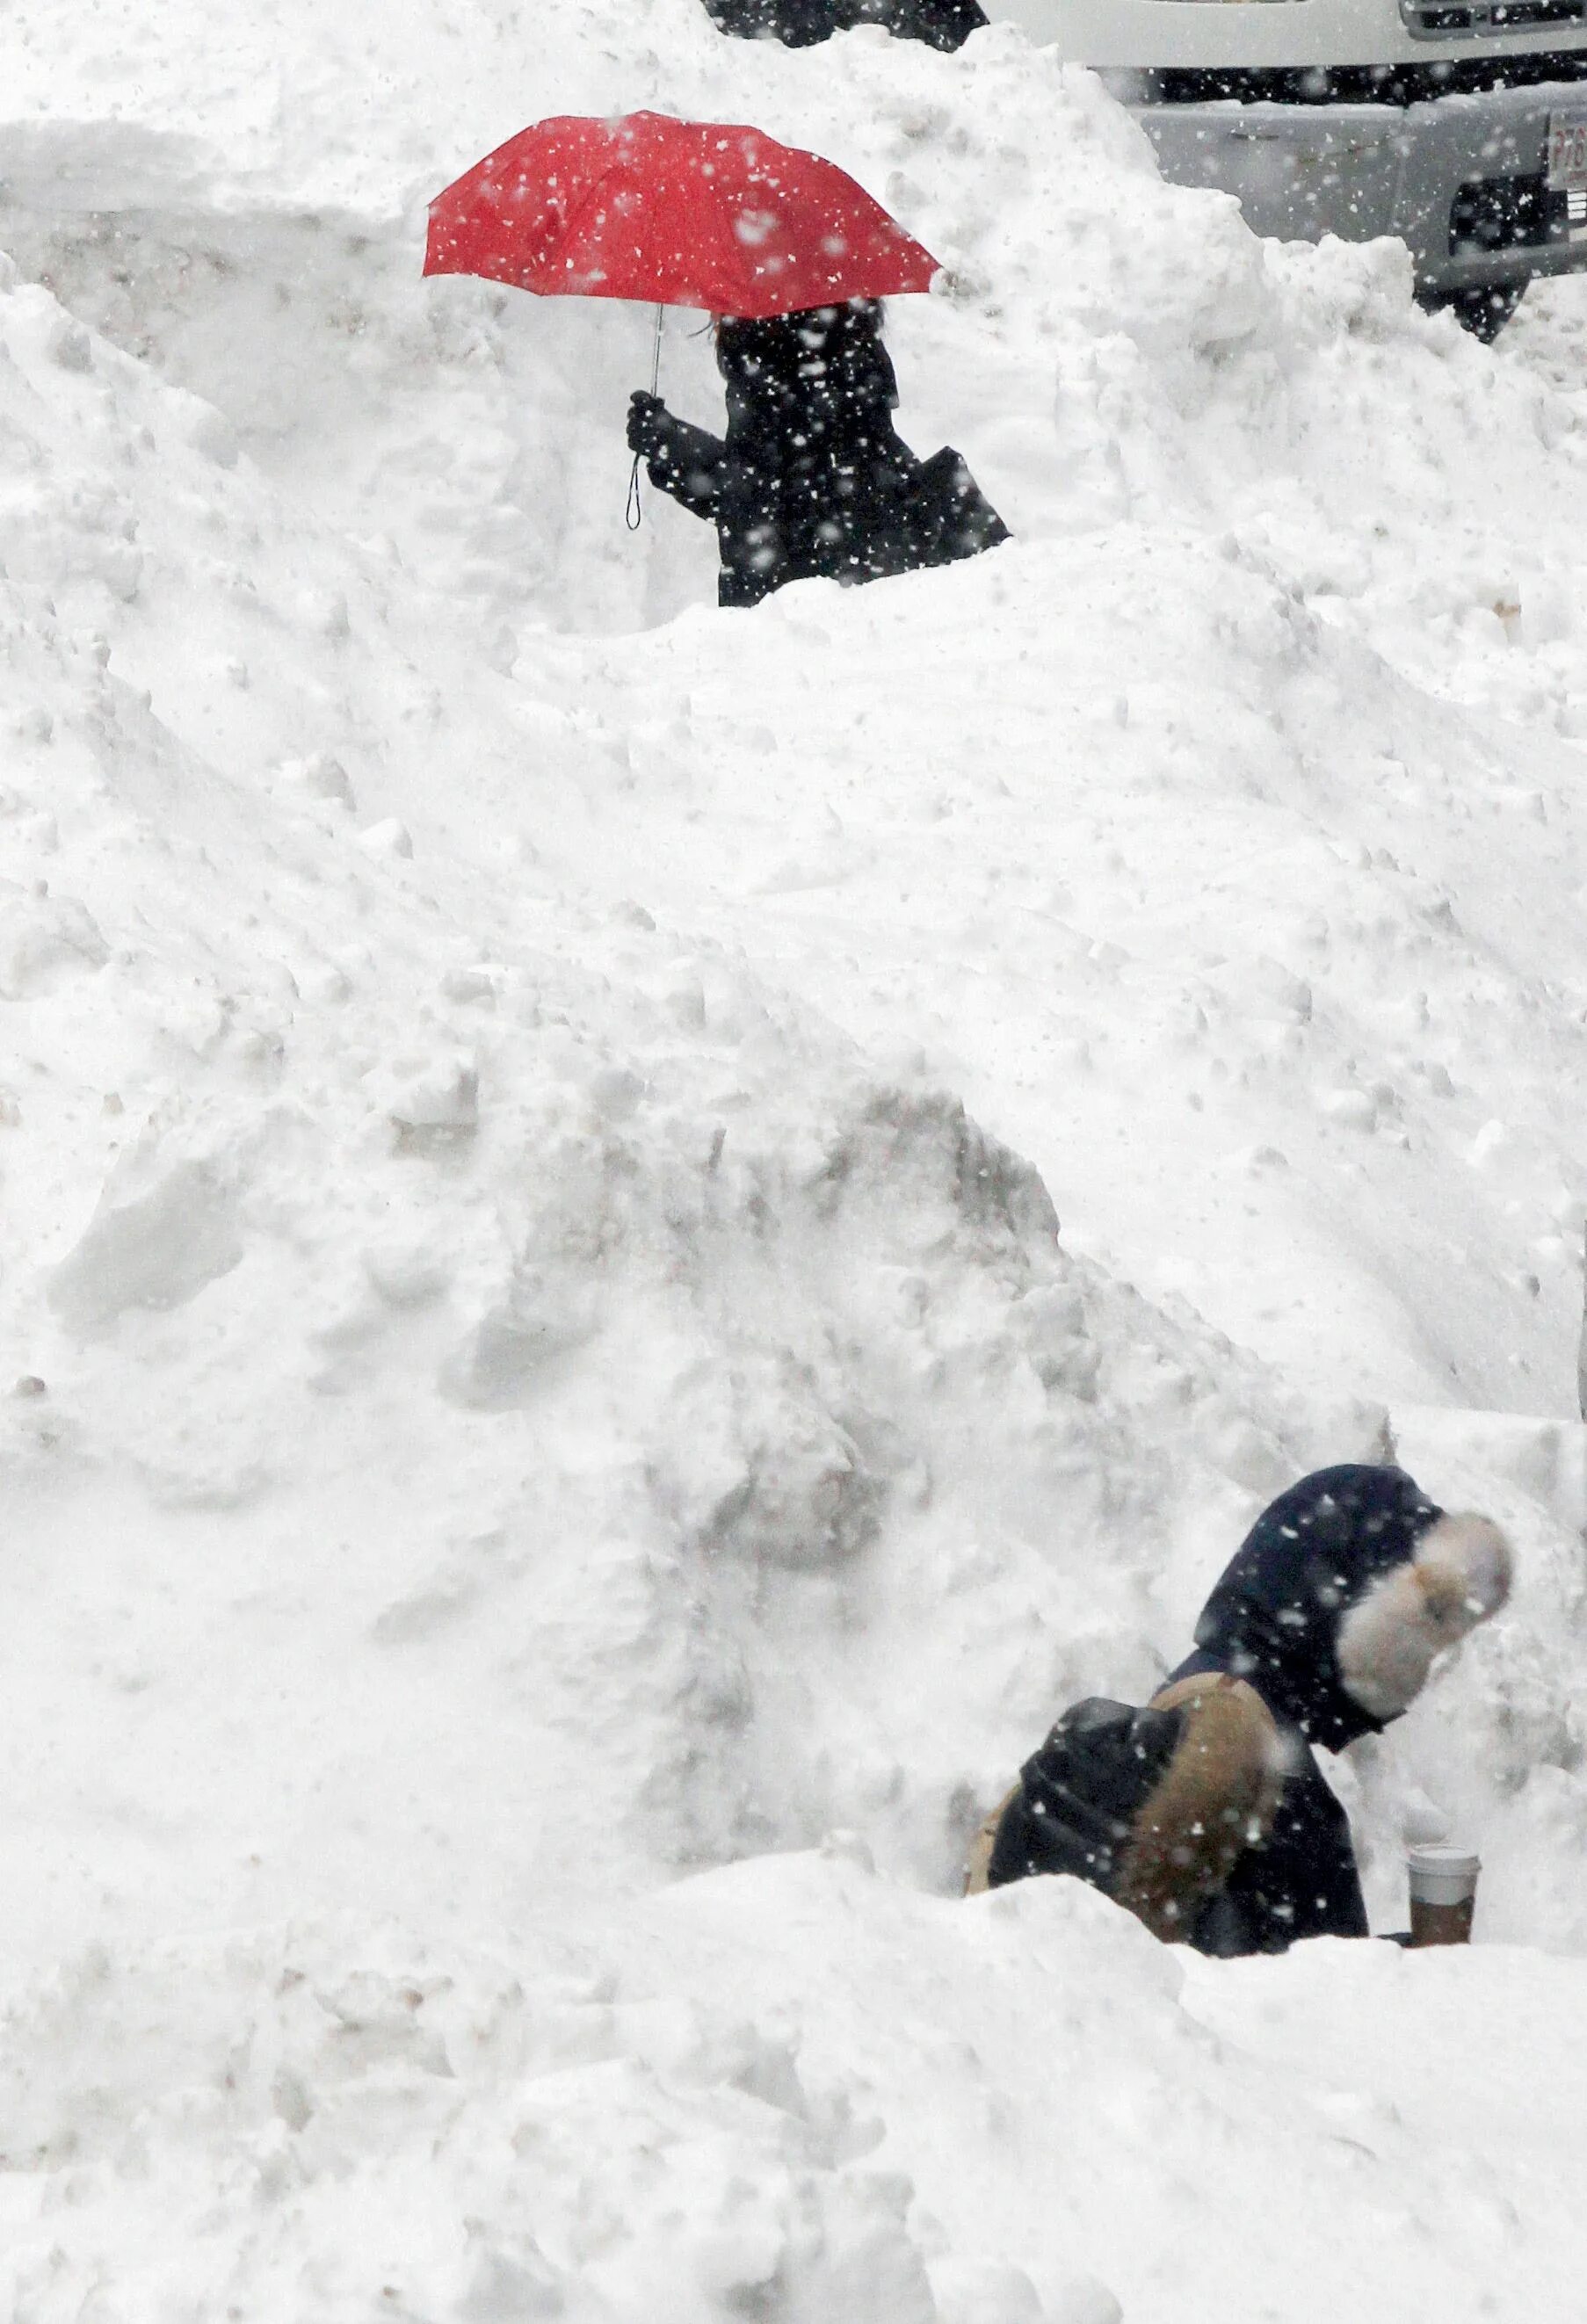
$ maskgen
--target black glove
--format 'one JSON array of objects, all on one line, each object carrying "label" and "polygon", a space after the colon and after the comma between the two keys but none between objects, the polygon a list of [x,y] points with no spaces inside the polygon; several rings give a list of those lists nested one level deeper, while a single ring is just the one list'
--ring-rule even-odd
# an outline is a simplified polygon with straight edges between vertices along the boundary
[{"label": "black glove", "polygon": [[669,438],[670,417],[664,403],[659,397],[642,391],[634,391],[631,396],[626,431],[628,447],[637,455],[649,459],[657,459],[665,456]]}]

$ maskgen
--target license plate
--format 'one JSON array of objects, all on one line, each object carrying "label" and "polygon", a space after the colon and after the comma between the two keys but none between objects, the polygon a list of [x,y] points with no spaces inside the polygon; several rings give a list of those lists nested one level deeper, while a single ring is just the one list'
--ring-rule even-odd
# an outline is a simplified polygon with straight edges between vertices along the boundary
[{"label": "license plate", "polygon": [[1587,190],[1587,110],[1550,113],[1548,132],[1546,183],[1552,189],[1576,191]]}]

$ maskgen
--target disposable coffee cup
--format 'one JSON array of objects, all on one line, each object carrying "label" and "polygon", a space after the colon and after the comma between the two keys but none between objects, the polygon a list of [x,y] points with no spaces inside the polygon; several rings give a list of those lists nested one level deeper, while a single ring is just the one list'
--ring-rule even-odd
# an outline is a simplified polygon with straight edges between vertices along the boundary
[{"label": "disposable coffee cup", "polygon": [[1407,1857],[1412,1947],[1470,1943],[1472,1933],[1475,1895],[1481,1863],[1477,1854],[1447,1845],[1423,1845],[1410,1848]]}]

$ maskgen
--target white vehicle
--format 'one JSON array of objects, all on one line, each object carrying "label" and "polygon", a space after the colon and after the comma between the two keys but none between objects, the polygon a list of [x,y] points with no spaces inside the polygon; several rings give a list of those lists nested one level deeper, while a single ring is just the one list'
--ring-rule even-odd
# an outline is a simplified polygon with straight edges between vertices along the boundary
[{"label": "white vehicle", "polygon": [[1530,278],[1587,267],[1587,0],[983,0],[992,17],[1018,23],[1067,58],[1094,68],[1143,123],[1170,180],[1232,191],[1255,231],[1284,238],[1399,236],[1409,247],[1422,303],[1452,308],[1469,329],[1491,339],[1515,309]]}]

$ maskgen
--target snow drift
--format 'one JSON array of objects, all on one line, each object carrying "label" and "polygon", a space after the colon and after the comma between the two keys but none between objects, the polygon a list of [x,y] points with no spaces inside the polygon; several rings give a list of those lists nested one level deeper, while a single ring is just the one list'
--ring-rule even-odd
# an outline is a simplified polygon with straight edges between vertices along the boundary
[{"label": "snow drift", "polygon": [[[1574,472],[1583,447],[1567,290],[1497,359],[1415,314],[1395,252],[1264,248],[1220,200],[1160,187],[1140,135],[1094,85],[1000,32],[945,60],[864,33],[799,57],[718,40],[691,5],[408,11],[365,28],[260,5],[221,43],[188,15],[29,7],[6,93],[0,300],[0,1433],[6,1572],[5,2283],[16,2315],[852,2318],[905,2324],[1097,2324],[1125,2316],[1559,2313],[1577,1994],[1583,1934],[1582,1432],[1573,1416],[1582,1021]],[[644,365],[646,318],[416,280],[423,198],[525,118],[646,102],[758,121],[849,166],[949,262],[939,295],[894,309],[907,435],[960,446],[1020,536],[995,558],[851,595],[804,586],[743,622],[714,612],[709,539],[667,509],[623,535],[621,407]],[[1394,1448],[1442,1500],[1490,1508],[1519,1546],[1518,1599],[1392,1735],[1341,1767],[1379,1926],[1398,1919],[1400,1842],[1453,1822],[1484,1850],[1483,1944],[1447,1964],[1361,1946],[1221,1969],[1182,1960],[1067,1884],[953,1902],[964,1838],[1064,1701],[1151,1688],[1250,1516],[1305,1466]],[[711,411],[706,347],[669,330],[663,384],[693,417]],[[1457,2120],[1429,2063],[1462,2050],[1483,2104]],[[1515,2069],[1549,2042],[1547,2101]]]}]

